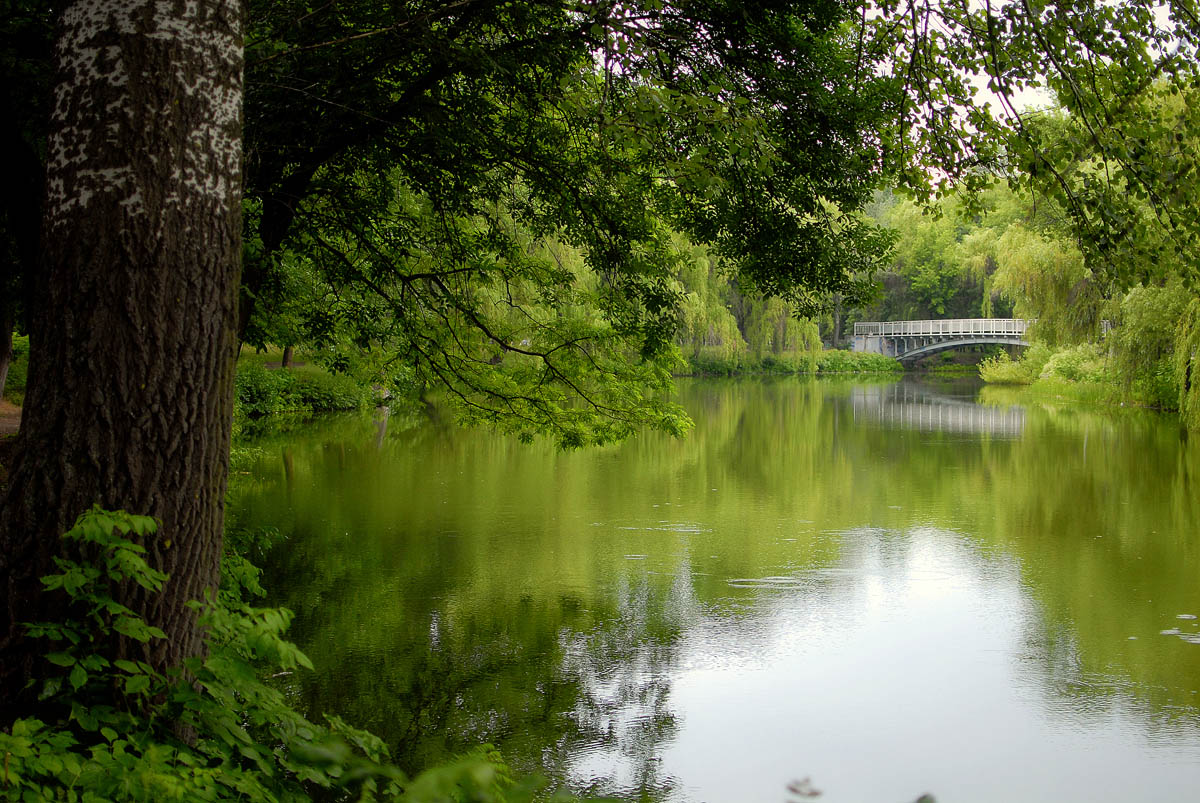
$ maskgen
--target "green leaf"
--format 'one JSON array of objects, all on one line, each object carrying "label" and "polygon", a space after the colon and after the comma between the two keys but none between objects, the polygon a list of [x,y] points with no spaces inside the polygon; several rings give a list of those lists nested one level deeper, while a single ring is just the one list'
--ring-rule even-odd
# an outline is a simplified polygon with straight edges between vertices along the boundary
[{"label": "green leaf", "polygon": [[98,727],[98,721],[96,715],[89,709],[77,703],[73,703],[72,706],[71,716],[86,730],[96,730]]},{"label": "green leaf", "polygon": [[128,694],[136,694],[144,692],[150,688],[150,678],[146,675],[139,675],[128,676],[125,681],[125,692]]},{"label": "green leaf", "polygon": [[69,676],[69,680],[74,689],[78,690],[86,684],[88,678],[88,674],[81,665],[76,664]]},{"label": "green leaf", "polygon": [[61,652],[54,652],[46,654],[46,659],[53,664],[64,667],[73,666],[76,662],[75,657],[67,653]]}]

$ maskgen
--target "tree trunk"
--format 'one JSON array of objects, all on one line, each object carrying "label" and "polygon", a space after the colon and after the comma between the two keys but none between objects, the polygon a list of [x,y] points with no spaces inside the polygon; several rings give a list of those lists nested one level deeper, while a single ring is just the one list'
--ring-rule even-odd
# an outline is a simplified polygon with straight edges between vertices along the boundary
[{"label": "tree trunk", "polygon": [[831,337],[831,349],[840,349],[843,323],[842,295],[838,292],[834,297],[833,322]]},{"label": "tree trunk", "polygon": [[289,345],[284,348],[281,360],[281,368],[290,368],[292,363],[293,355],[293,346]]},{"label": "tree trunk", "polygon": [[[162,594],[148,597],[131,591],[126,601],[169,635],[145,655],[160,670],[202,650],[202,638],[186,602],[216,588],[218,577],[232,407],[237,291],[240,267],[242,28],[241,0],[76,0],[64,10],[56,51],[57,83],[49,133],[42,258],[47,284],[45,308],[31,315],[31,361],[22,429],[5,496],[0,503],[0,699],[13,702],[45,646],[24,639],[19,624],[60,615],[38,583],[64,548],[60,536],[79,514],[94,504],[157,516],[162,524],[146,545],[151,564],[171,575]],[[21,715],[22,705],[6,705],[0,722]]]}]

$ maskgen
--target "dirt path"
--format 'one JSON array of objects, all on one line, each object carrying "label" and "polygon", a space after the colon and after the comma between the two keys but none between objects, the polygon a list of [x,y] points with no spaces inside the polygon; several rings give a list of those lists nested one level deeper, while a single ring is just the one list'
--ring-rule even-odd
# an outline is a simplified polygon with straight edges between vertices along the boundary
[{"label": "dirt path", "polygon": [[22,409],[6,401],[0,400],[0,437],[16,433],[19,427]]}]

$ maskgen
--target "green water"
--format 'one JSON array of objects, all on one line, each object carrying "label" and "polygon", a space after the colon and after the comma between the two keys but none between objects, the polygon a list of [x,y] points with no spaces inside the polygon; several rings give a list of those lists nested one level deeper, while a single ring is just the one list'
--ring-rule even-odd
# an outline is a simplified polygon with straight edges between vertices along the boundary
[{"label": "green water", "polygon": [[380,733],[410,770],[490,741],[512,764],[574,789],[677,801],[783,801],[788,783],[808,776],[825,801],[897,803],[931,791],[941,801],[1193,801],[1200,795],[1200,625],[1200,590],[1200,451],[1167,415],[1024,405],[1020,395],[969,385],[866,385],[747,380],[685,382],[679,397],[697,423],[687,440],[646,436],[617,447],[568,454],[479,432],[358,418],[328,420],[260,443],[261,457],[251,471],[235,478],[230,515],[236,527],[277,527],[280,541],[262,560],[274,600],[298,612],[292,635],[315,661],[317,673],[287,678],[289,692],[314,716],[329,710]]}]

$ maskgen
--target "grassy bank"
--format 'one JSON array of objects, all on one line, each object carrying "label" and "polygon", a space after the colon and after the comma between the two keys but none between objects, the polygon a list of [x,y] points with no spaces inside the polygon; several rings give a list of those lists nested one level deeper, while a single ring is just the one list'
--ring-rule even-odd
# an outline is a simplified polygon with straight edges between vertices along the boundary
[{"label": "grassy bank", "polygon": [[1003,353],[979,364],[980,375],[990,386],[1027,388],[1022,395],[1036,400],[1067,400],[1080,403],[1108,405],[1123,404],[1167,411],[1177,410],[1177,390],[1173,377],[1156,370],[1123,382],[1103,346],[1099,344],[1084,344],[1056,349],[1040,343],[1034,343],[1016,361]]},{"label": "grassy bank", "polygon": [[729,376],[743,374],[825,374],[889,374],[902,372],[903,368],[898,361],[881,355],[860,353],[843,350],[823,350],[818,354],[803,352],[791,352],[780,354],[769,353],[759,356],[744,352],[729,352],[714,348],[693,353],[686,358],[687,368],[681,374],[688,376]]}]

